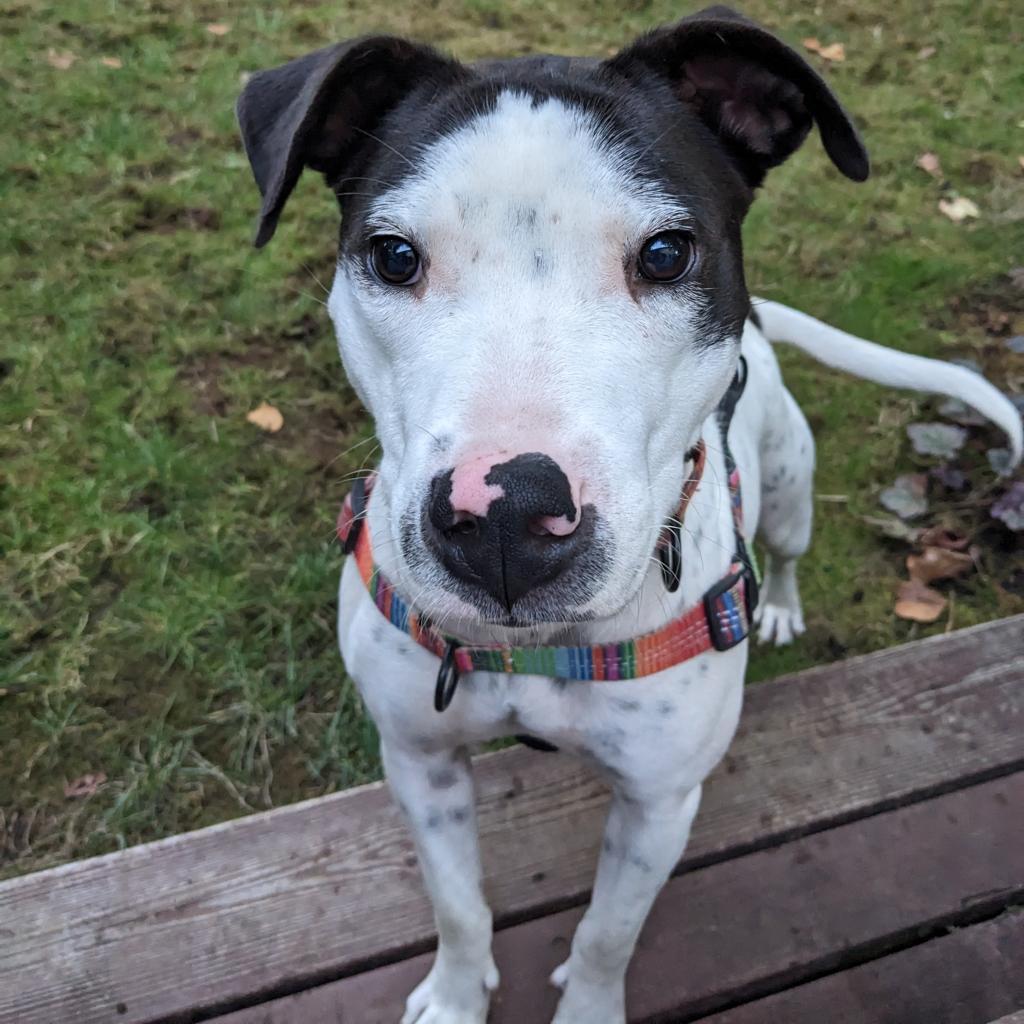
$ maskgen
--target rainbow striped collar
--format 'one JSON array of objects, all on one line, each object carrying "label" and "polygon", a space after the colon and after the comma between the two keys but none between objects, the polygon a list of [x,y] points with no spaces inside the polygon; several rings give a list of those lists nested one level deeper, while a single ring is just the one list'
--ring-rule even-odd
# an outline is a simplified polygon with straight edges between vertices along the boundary
[{"label": "rainbow striped collar", "polygon": [[[501,645],[469,645],[440,631],[424,616],[417,614],[386,579],[374,561],[371,538],[364,521],[374,476],[358,480],[345,501],[337,520],[337,534],[346,554],[352,554],[372,599],[385,618],[441,660],[433,703],[440,712],[450,704],[462,674],[477,671],[538,675],[585,681],[615,681],[636,679],[665,670],[711,650],[725,651],[741,643],[749,634],[758,597],[758,577],[743,538],[741,489],[738,470],[726,443],[725,450],[735,534],[735,552],[728,573],[705,593],[702,600],[659,629],[623,641],[585,646],[516,647]],[[704,449],[703,442],[699,443],[693,471],[684,492],[678,520],[700,482]],[[730,406],[723,417],[726,428],[732,412]],[[676,583],[681,566],[675,565]]]}]

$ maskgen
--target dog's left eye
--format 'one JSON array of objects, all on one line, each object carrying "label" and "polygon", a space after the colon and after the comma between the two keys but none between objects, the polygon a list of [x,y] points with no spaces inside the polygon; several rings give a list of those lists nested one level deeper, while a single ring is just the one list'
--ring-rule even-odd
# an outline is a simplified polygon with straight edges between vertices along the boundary
[{"label": "dog's left eye", "polygon": [[410,242],[398,236],[379,236],[372,239],[371,246],[370,262],[377,277],[386,284],[401,286],[413,284],[419,279],[421,264],[420,256]]},{"label": "dog's left eye", "polygon": [[638,259],[638,268],[641,275],[651,281],[659,283],[673,283],[684,277],[695,266],[696,248],[692,237],[683,231],[664,231],[650,238],[641,247]]}]

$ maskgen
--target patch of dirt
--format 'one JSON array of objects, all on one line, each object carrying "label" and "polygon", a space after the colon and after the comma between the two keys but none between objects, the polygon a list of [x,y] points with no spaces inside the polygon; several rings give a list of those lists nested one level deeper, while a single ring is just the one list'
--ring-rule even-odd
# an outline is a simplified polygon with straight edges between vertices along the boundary
[{"label": "patch of dirt", "polygon": [[142,201],[131,224],[125,231],[127,236],[138,233],[149,232],[168,234],[182,230],[201,231],[216,231],[220,229],[221,217],[218,211],[208,207],[183,207],[168,204],[152,197],[146,197]]}]

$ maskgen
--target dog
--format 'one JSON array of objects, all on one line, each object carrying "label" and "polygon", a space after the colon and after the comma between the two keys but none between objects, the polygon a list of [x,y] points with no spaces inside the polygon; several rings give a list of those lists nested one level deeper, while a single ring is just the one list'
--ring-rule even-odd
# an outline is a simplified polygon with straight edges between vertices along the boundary
[{"label": "dog", "polygon": [[[1008,431],[1014,460],[1022,454],[1021,420],[1007,399],[966,369],[881,348],[772,302],[751,303],[743,277],[740,224],[767,172],[793,154],[815,125],[834,167],[854,182],[869,176],[868,155],[849,116],[821,77],[792,48],[730,9],[713,7],[641,37],[607,60],[544,56],[466,65],[406,39],[383,36],[343,42],[250,77],[237,105],[241,133],[262,200],[255,245],[266,245],[304,168],[320,172],[341,206],[337,269],[328,305],[348,377],[374,421],[383,456],[371,484],[358,486],[339,524],[349,552],[339,590],[339,639],[344,661],[379,729],[385,775],[409,823],[436,916],[439,945],[431,971],[409,997],[402,1024],[483,1024],[499,976],[491,954],[492,918],[482,893],[468,748],[483,741],[519,734],[594,763],[610,783],[612,798],[592,899],[554,983],[562,989],[555,1024],[620,1024],[626,1020],[624,977],[641,925],[686,844],[705,778],[726,751],[738,723],[753,615],[763,640],[784,644],[804,630],[795,566],[810,541],[814,437],[783,381],[769,339],[792,343],[831,365],[880,383],[959,396]],[[755,533],[766,556],[761,585],[748,548]]]}]

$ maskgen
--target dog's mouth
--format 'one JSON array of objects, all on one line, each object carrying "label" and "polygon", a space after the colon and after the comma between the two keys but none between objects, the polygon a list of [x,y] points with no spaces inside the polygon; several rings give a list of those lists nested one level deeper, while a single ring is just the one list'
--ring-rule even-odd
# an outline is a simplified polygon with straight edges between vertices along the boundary
[{"label": "dog's mouth", "polygon": [[[443,549],[435,531],[418,511],[407,512],[401,522],[400,541],[403,559],[422,592],[421,601],[429,613],[431,605],[441,610],[451,605],[450,597],[458,598],[458,610],[444,617],[464,620],[469,624],[516,630],[583,622],[594,617],[587,607],[606,581],[610,563],[608,556],[609,531],[600,514],[590,505],[581,510],[580,525],[572,535],[570,557],[566,558],[566,546],[556,542],[558,559],[546,558],[544,537],[521,546],[511,545],[501,536],[487,538],[489,524],[477,522],[475,532],[460,530],[456,535],[463,543],[453,551],[451,538],[445,539]],[[493,558],[481,559],[471,544],[494,543]]]}]

